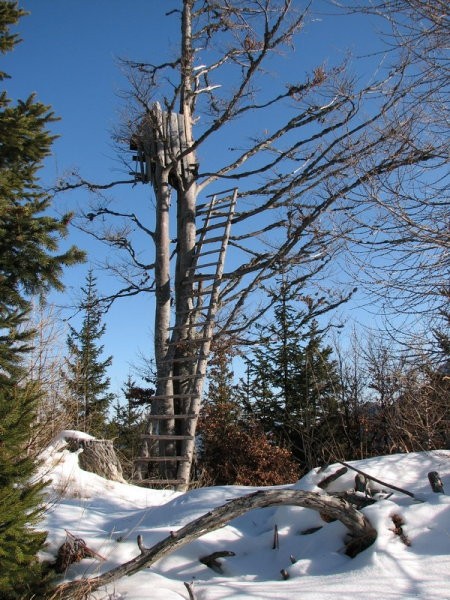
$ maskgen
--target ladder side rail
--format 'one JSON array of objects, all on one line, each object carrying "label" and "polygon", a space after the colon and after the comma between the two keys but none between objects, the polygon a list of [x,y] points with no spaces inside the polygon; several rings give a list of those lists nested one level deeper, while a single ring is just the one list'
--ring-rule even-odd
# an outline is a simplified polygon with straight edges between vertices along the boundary
[{"label": "ladder side rail", "polygon": [[[237,197],[237,188],[235,188],[229,206],[228,218],[220,224],[224,229],[216,265],[216,269],[212,285],[209,291],[210,301],[206,311],[202,337],[198,340],[200,343],[193,358],[195,363],[194,375],[191,379],[191,393],[183,396],[190,399],[188,410],[186,411],[189,416],[186,423],[185,436],[163,436],[156,434],[151,435],[146,439],[163,439],[182,440],[182,455],[189,459],[178,462],[177,476],[181,487],[187,487],[195,445],[195,433],[203,390],[214,327],[214,321],[218,306],[221,279],[223,274],[226,251],[230,235],[231,223],[234,213]],[[191,269],[195,275],[195,265],[198,259],[202,255],[201,249],[207,233],[210,217],[214,208],[217,197],[215,194],[209,206],[208,213],[205,218],[198,242],[194,259],[195,263]],[[173,354],[176,343],[181,341],[176,326],[172,330],[169,352]]]},{"label": "ladder side rail", "polygon": [[186,423],[186,433],[192,439],[187,439],[183,441],[181,454],[188,457],[190,460],[183,463],[179,463],[177,471],[177,477],[182,480],[189,481],[190,470],[195,449],[195,435],[201,403],[214,328],[214,320],[217,313],[221,279],[223,273],[226,253],[231,230],[231,223],[233,216],[237,199],[237,188],[235,188],[231,202],[229,215],[225,229],[222,246],[217,265],[216,274],[216,278],[213,283],[209,305],[205,325],[203,340],[198,357],[196,371],[200,376],[193,381],[193,393],[188,411],[189,413],[197,415],[197,418],[191,420]]},{"label": "ladder side rail", "polygon": [[214,207],[216,200],[216,196],[214,196],[210,204],[210,207],[204,219],[203,223],[203,227],[198,231],[199,234],[199,238],[196,243],[195,253],[193,259],[193,264],[190,268],[194,273],[199,258],[201,254],[201,250],[206,236],[206,228],[208,224],[209,226],[211,213]]}]

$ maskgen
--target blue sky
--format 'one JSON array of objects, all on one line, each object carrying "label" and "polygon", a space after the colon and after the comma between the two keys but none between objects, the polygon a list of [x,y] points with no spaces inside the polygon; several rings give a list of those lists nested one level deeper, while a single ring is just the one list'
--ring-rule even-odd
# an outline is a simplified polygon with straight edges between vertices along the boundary
[{"label": "blue sky", "polygon": [[[157,62],[174,55],[178,42],[178,21],[176,15],[165,16],[166,12],[179,6],[178,0],[23,0],[18,4],[31,14],[20,21],[18,31],[23,41],[13,52],[4,58],[4,69],[13,77],[4,84],[11,98],[24,98],[35,91],[39,100],[52,106],[55,114],[61,118],[53,127],[59,137],[42,173],[44,183],[49,184],[76,168],[85,179],[100,182],[123,178],[122,166],[117,159],[110,135],[121,118],[124,102],[121,96],[127,88],[127,82],[118,63],[120,58]],[[297,43],[295,54],[277,61],[278,70],[297,75],[293,78],[300,80],[310,68],[324,61],[328,64],[341,60],[350,52],[355,55],[370,53],[376,46],[377,39],[368,20],[356,17],[339,17],[331,15],[325,2],[316,2],[317,11],[309,21]],[[121,301],[113,306],[106,318],[107,332],[103,340],[108,354],[113,354],[112,386],[117,391],[126,377],[131,363],[136,362],[139,353],[152,354],[153,306],[149,296]],[[88,263],[66,271],[66,294],[53,297],[58,306],[76,303],[89,266],[100,258],[105,251],[83,234],[72,229],[68,243],[76,243],[88,251]],[[152,192],[149,186],[138,186],[114,192],[124,207],[149,202]],[[55,209],[61,210],[87,206],[88,199],[85,192],[79,192],[55,201]],[[112,279],[97,273],[100,293],[111,288]],[[358,75],[363,78],[370,76],[361,69]],[[298,8],[306,4],[298,0]]]}]

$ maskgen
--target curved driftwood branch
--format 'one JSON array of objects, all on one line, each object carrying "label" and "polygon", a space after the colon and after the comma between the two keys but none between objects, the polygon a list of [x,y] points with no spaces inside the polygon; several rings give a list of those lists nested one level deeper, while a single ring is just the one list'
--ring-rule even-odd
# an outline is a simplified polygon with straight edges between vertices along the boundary
[{"label": "curved driftwood branch", "polygon": [[340,520],[349,530],[350,540],[346,547],[346,553],[352,557],[368,547],[375,541],[377,534],[368,519],[361,513],[344,500],[323,494],[303,491],[302,490],[262,490],[230,501],[197,518],[148,549],[143,546],[141,538],[139,543],[140,554],[131,560],[97,577],[72,582],[59,586],[54,597],[74,600],[124,576],[129,576],[151,565],[164,556],[180,548],[201,536],[223,526],[233,519],[253,509],[284,505],[298,506],[315,510],[332,518]]}]

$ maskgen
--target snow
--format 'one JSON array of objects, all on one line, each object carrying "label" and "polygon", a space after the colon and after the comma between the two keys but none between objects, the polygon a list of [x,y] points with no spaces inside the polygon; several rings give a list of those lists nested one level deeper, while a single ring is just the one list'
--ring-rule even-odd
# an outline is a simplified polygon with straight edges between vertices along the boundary
[{"label": "snow", "polygon": [[[152,567],[113,583],[92,595],[96,600],[189,599],[189,594],[183,582],[191,583],[196,600],[246,599],[269,600],[342,600],[360,598],[371,600],[423,599],[450,600],[450,496],[432,493],[427,476],[429,471],[437,471],[444,483],[444,490],[450,489],[450,451],[400,454],[357,461],[348,463],[373,476],[414,493],[415,499],[399,492],[380,494],[378,502],[362,510],[379,533],[376,542],[352,560],[343,552],[346,529],[340,522],[325,523],[314,510],[285,506],[254,510],[232,521],[229,525],[205,535],[155,563]],[[84,539],[86,544],[107,560],[86,559],[69,567],[64,580],[99,574],[130,559],[139,554],[136,539],[140,533],[147,548],[151,546],[182,526],[227,501],[259,489],[239,486],[226,486],[195,489],[186,493],[142,488],[128,484],[109,481],[78,467],[78,452],[70,452],[64,443],[65,438],[86,435],[75,432],[63,432],[44,453],[41,474],[52,481],[48,487],[48,508],[43,526],[48,532],[48,549],[42,558],[52,559],[65,539],[65,529]],[[318,482],[341,466],[336,464],[322,471],[313,470],[298,482],[284,488],[319,492]],[[217,573],[198,561],[201,556],[226,549],[236,555],[221,559],[223,573]],[[327,491],[343,491],[353,488],[355,472],[350,471],[331,484]],[[408,547],[393,531],[393,514],[400,514],[404,521],[403,530],[412,544]],[[279,532],[279,549],[272,550],[275,524]],[[307,535],[300,534],[305,530],[321,526],[320,531]],[[285,581],[279,572],[284,568],[290,577]],[[291,555],[297,560],[292,565]]]}]

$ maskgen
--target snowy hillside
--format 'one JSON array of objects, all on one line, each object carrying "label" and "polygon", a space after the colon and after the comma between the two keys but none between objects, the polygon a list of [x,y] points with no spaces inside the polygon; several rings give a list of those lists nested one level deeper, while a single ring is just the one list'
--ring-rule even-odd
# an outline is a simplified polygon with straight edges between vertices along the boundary
[{"label": "snowy hillside", "polygon": [[[378,531],[377,541],[353,560],[343,553],[346,529],[339,521],[325,523],[317,512],[308,509],[286,506],[254,510],[232,521],[228,526],[205,535],[133,576],[123,578],[92,596],[97,599],[156,600],[189,599],[189,592],[183,583],[189,582],[196,600],[209,600],[251,598],[262,600],[342,600],[360,598],[371,600],[421,599],[450,600],[450,496],[431,492],[427,472],[438,471],[446,491],[450,490],[450,450],[382,457],[349,463],[375,477],[412,492],[416,499],[397,492],[362,510]],[[99,574],[140,554],[135,539],[142,534],[145,546],[149,547],[192,520],[233,498],[247,494],[257,488],[229,486],[198,489],[187,493],[152,490],[106,480],[78,468],[77,453],[67,451],[63,438],[59,438],[45,453],[44,473],[53,480],[48,489],[49,505],[44,526],[48,531],[48,554],[43,558],[52,559],[69,532],[84,539],[87,545],[107,560],[86,559],[69,567],[65,579]],[[333,465],[323,472],[313,471],[294,485],[285,488],[320,492],[317,483],[341,466]],[[221,559],[222,572],[216,572],[199,562],[199,558],[216,551],[230,551],[236,555]],[[329,486],[327,492],[346,491],[354,486],[354,471],[349,471]],[[411,545],[406,545],[394,531],[392,515],[401,515],[404,522],[402,529]],[[275,524],[279,533],[279,549],[272,550]],[[322,528],[307,535],[301,533],[316,527]],[[280,573],[284,568],[289,578],[283,579]]]}]

